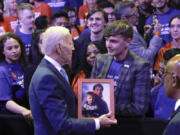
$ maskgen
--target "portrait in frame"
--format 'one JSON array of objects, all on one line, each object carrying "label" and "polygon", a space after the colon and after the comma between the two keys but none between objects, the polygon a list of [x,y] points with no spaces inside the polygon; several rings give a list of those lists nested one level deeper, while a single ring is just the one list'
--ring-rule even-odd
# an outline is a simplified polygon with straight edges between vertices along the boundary
[{"label": "portrait in frame", "polygon": [[78,82],[78,118],[81,119],[88,118],[86,119],[92,118],[96,118],[102,115],[110,112],[112,113],[112,117],[110,118],[114,119],[114,80],[112,79],[79,79]]}]

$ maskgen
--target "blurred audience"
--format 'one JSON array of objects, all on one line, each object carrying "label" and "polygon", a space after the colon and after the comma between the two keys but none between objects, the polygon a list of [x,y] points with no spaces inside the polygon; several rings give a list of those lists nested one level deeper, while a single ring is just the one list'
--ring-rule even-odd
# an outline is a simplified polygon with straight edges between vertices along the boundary
[{"label": "blurred audience", "polygon": [[3,16],[3,12],[4,4],[2,0],[0,2],[0,36],[6,33],[6,32],[10,32],[11,30],[10,31],[10,26],[9,22],[7,22]]},{"label": "blurred audience", "polygon": [[75,8],[67,7],[65,9],[66,13],[67,12],[69,19],[69,25],[71,34],[73,38],[73,40],[75,40],[79,38],[79,36],[84,29],[82,26],[78,25],[77,24],[77,17]]},{"label": "blurred audience", "polygon": [[[146,25],[148,25],[148,27],[153,29],[153,28],[157,22],[162,26],[161,32],[158,33],[160,33],[160,37],[164,40],[163,45],[162,43],[161,47],[166,46],[164,45],[172,41],[172,38],[168,35],[170,34],[169,27],[169,23],[172,17],[173,17],[180,14],[180,10],[172,8],[169,7],[168,2],[170,0],[153,0],[152,2],[152,6],[156,9],[151,16],[149,16],[146,22]],[[153,31],[152,29],[151,31]]]},{"label": "blurred audience", "polygon": [[168,50],[172,48],[180,48],[180,26],[179,28],[180,22],[180,15],[176,15],[178,16],[174,16],[170,21],[169,24],[170,30],[170,34],[172,38],[172,41],[164,46],[164,47],[159,50],[155,63],[154,67],[154,71],[157,72],[158,72],[159,68],[160,61],[162,60],[164,53]]},{"label": "blurred audience", "polygon": [[80,21],[80,25],[85,28],[86,28],[87,24],[87,16],[89,12],[95,8],[97,8],[98,7],[97,2],[97,0],[86,0],[86,4],[81,6],[80,7],[78,13],[78,17]]},{"label": "blurred audience", "polygon": [[6,21],[10,24],[10,27],[13,32],[15,32],[19,23],[17,9],[17,1],[15,0],[4,0],[4,7],[5,5],[4,12],[4,17]]}]

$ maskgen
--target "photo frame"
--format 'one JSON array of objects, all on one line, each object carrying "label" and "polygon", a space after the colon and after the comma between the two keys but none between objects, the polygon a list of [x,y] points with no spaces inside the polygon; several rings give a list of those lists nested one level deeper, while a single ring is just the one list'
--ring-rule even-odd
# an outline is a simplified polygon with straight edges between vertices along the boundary
[{"label": "photo frame", "polygon": [[115,118],[114,111],[114,80],[112,79],[79,79],[78,82],[78,118],[81,119],[88,118],[86,119],[92,118],[96,118],[100,116],[109,112],[113,113],[111,118],[113,119]]}]

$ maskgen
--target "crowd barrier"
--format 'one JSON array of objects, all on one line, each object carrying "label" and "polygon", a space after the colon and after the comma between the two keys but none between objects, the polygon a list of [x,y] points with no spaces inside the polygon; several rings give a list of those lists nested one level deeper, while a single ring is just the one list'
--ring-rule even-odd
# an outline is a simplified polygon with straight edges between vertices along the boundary
[{"label": "crowd barrier", "polygon": [[[118,120],[118,124],[110,127],[111,128],[104,128],[100,130],[95,134],[98,135],[140,135],[162,135],[163,131],[167,124],[167,121],[159,119],[147,118],[140,119],[134,118],[123,118]],[[33,135],[33,126],[29,125],[24,119],[23,117],[19,115],[7,114],[0,114],[0,135]]]}]

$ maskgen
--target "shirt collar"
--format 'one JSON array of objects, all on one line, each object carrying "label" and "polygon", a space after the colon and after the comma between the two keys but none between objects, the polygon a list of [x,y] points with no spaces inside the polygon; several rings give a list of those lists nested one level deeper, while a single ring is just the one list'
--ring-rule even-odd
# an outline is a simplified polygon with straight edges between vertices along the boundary
[{"label": "shirt collar", "polygon": [[174,110],[176,111],[180,105],[180,100],[179,98],[176,102]]},{"label": "shirt collar", "polygon": [[50,57],[46,55],[43,57],[52,64],[58,71],[59,73],[62,67],[61,66],[57,61]]},{"label": "shirt collar", "polygon": [[133,26],[133,30],[137,32],[138,32],[137,27],[135,26]]}]

